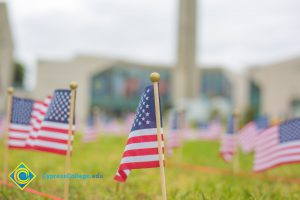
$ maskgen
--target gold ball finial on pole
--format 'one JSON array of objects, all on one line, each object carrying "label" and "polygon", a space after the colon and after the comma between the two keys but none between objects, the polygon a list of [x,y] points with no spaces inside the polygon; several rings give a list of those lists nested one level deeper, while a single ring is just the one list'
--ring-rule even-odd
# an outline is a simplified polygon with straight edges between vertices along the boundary
[{"label": "gold ball finial on pole", "polygon": [[160,74],[156,72],[152,72],[154,73],[151,73],[150,78],[152,82],[159,82],[160,78]]},{"label": "gold ball finial on pole", "polygon": [[9,87],[7,90],[8,95],[9,94],[13,94],[14,92],[14,88],[13,87]]},{"label": "gold ball finial on pole", "polygon": [[78,85],[77,82],[73,81],[70,83],[70,89],[73,90],[77,89]]}]

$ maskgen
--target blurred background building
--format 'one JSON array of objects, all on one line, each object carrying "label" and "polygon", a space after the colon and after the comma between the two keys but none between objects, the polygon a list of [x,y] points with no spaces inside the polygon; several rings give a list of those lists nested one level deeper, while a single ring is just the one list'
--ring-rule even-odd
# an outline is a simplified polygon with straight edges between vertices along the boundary
[{"label": "blurred background building", "polygon": [[[78,56],[71,60],[60,61],[48,60],[40,60],[38,65],[37,76],[37,86],[34,92],[34,96],[40,99],[50,94],[54,88],[67,87],[70,80],[76,80],[79,84],[77,100],[77,112],[80,119],[85,119],[91,113],[92,109],[96,107],[101,109],[118,115],[124,112],[135,111],[141,93],[144,87],[151,83],[149,79],[149,74],[154,71],[161,73],[160,91],[163,101],[163,109],[169,108],[173,105],[171,93],[172,76],[174,68],[167,66],[156,64],[145,64],[136,62],[109,58],[88,56]],[[196,73],[201,83],[196,87],[199,88],[197,99],[202,99],[202,102],[209,102],[213,99],[220,99],[228,107],[232,107],[231,103],[233,99],[233,95],[232,90],[233,84],[227,71],[220,67],[218,68],[205,68],[203,69],[197,68]],[[208,112],[197,113],[204,117],[208,115]]]},{"label": "blurred background building", "polygon": [[249,105],[257,111],[264,113],[274,117],[286,118],[293,117],[300,117],[300,87],[299,83],[300,77],[300,58],[290,59],[280,62],[264,66],[250,68],[247,74],[248,75],[249,89]]},{"label": "blurred background building", "polygon": [[168,65],[144,63],[112,57],[105,57],[89,55],[81,55],[71,59],[39,59],[37,64],[36,85],[32,91],[28,92],[23,90],[15,79],[19,69],[14,60],[13,39],[8,17],[7,9],[5,3],[0,3],[0,112],[4,112],[4,97],[6,89],[9,85],[19,86],[18,95],[41,99],[52,93],[54,89],[68,87],[69,81],[76,80],[79,84],[77,99],[77,110],[78,118],[82,121],[88,117],[94,108],[99,108],[104,111],[116,115],[135,110],[141,91],[149,83],[149,74],[153,71],[158,71],[161,75],[160,91],[162,96],[163,108],[167,109],[173,106],[183,106],[187,111],[187,117],[191,120],[208,120],[217,113],[226,116],[236,107],[243,113],[253,117],[263,113],[273,117],[280,117],[284,118],[296,116],[300,116],[300,90],[298,82],[300,78],[300,57],[257,67],[249,67],[249,70],[237,74],[225,69],[222,65],[216,66],[197,66],[196,61],[197,25],[197,0],[180,0],[179,5],[177,51],[176,62],[174,66]]},{"label": "blurred background building", "polygon": [[4,109],[4,102],[3,100],[6,93],[6,90],[8,86],[12,85],[13,81],[13,49],[13,42],[11,30],[9,21],[8,16],[6,4],[2,2],[0,2],[0,53],[0,97],[1,101],[0,102],[0,114]]}]

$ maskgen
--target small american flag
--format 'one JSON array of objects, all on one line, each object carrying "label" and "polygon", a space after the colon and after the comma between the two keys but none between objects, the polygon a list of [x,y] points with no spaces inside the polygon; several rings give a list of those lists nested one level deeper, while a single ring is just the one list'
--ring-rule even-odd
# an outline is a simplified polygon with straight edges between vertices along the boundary
[{"label": "small american flag", "polygon": [[199,134],[198,133],[198,138],[202,140],[216,140],[220,138],[222,129],[220,121],[217,119],[214,120],[208,124],[203,125],[203,123],[200,127]]},{"label": "small american flag", "polygon": [[255,121],[252,121],[250,122],[241,129],[239,134],[238,136],[239,142],[241,149],[244,153],[249,153],[253,151],[254,150],[254,146],[257,139],[258,134],[268,127],[268,118],[264,116],[259,118]]},{"label": "small american flag", "polygon": [[35,101],[30,99],[26,99],[15,97],[13,97],[12,102],[11,120],[9,129],[9,133],[8,144],[9,148],[17,149],[21,148],[25,148],[26,144],[26,140],[28,137],[30,133],[31,129],[31,119],[33,108]]},{"label": "small american flag", "polygon": [[181,146],[181,136],[180,134],[183,130],[181,126],[180,128],[180,117],[178,112],[175,111],[170,113],[169,120],[170,127],[168,132],[167,135],[167,142],[166,147],[168,156],[172,155],[173,151],[173,149]]},{"label": "small american flag", "polygon": [[97,124],[96,120],[98,120],[94,117],[90,117],[87,122],[84,132],[82,140],[83,142],[87,143],[96,141],[97,137],[97,132],[98,132],[97,128]]},{"label": "small american flag", "polygon": [[152,168],[160,167],[159,162],[158,146],[157,137],[157,131],[155,110],[154,95],[154,90],[153,86],[146,87],[142,96],[137,110],[135,119],[133,123],[123,155],[119,168],[116,175],[114,179],[119,182],[125,182],[131,170],[135,169]]},{"label": "small american flag", "polygon": [[[36,138],[35,142],[34,149],[41,151],[48,152],[65,155],[67,154],[68,145],[68,136],[69,122],[70,108],[71,90],[56,90],[54,93],[45,117],[42,123],[39,131]],[[75,128],[73,125],[72,139],[73,141],[73,136]],[[75,120],[73,120],[74,125]]]},{"label": "small american flag", "polygon": [[41,127],[42,121],[43,121],[45,116],[51,100],[51,96],[49,96],[43,101],[35,101],[33,107],[31,118],[31,129],[29,134],[26,140],[26,147],[27,149],[31,149],[34,147],[36,138]]},{"label": "small american flag", "polygon": [[255,148],[254,171],[258,172],[267,170],[281,165],[293,163],[300,163],[300,119],[293,119],[285,122],[280,125],[274,126],[263,131],[258,137]]},{"label": "small american flag", "polygon": [[222,136],[221,143],[221,147],[220,154],[224,161],[229,162],[231,161],[233,157],[236,150],[237,145],[236,142],[235,125],[235,121],[234,116],[231,116],[228,122],[228,128],[227,133],[226,133]]}]

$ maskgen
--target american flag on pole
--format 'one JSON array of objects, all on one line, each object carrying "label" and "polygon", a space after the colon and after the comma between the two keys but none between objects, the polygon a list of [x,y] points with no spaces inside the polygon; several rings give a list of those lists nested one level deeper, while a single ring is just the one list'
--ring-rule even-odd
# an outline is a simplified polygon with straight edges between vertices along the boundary
[{"label": "american flag on pole", "polygon": [[181,134],[180,136],[181,131],[183,131],[182,127],[180,127],[180,120],[179,113],[175,111],[173,112],[171,112],[169,118],[169,126],[170,126],[169,130],[167,134],[167,142],[166,146],[167,150],[167,153],[169,156],[172,155],[173,151],[173,149],[181,146]]},{"label": "american flag on pole", "polygon": [[28,137],[30,133],[31,129],[31,119],[33,108],[35,101],[30,99],[26,99],[15,97],[13,97],[12,102],[12,108],[10,125],[9,130],[8,146],[11,148],[16,149],[25,148],[26,144],[26,140]]},{"label": "american flag on pole", "polygon": [[[46,115],[42,123],[39,131],[36,138],[34,148],[36,150],[53,153],[64,155],[68,154],[67,153],[68,147],[68,138],[69,120],[70,110],[71,90],[56,90],[49,105]],[[73,130],[72,134],[74,134],[75,126],[73,125]],[[74,124],[75,120],[73,118],[73,124]],[[73,141],[73,135],[72,138]]]},{"label": "american flag on pole", "polygon": [[235,125],[235,121],[234,116],[231,116],[228,122],[228,129],[226,133],[222,135],[221,142],[221,147],[220,154],[224,161],[229,162],[231,161],[236,151],[237,146],[236,142]]},{"label": "american flag on pole", "polygon": [[300,163],[300,119],[293,119],[285,122],[279,125],[271,127],[259,134],[255,148],[254,171],[258,172],[267,170],[281,165],[295,163]]},{"label": "american flag on pole", "polygon": [[254,150],[254,146],[257,139],[258,134],[268,127],[268,118],[264,116],[259,118],[255,121],[252,121],[245,125],[240,131],[239,136],[238,134],[239,139],[239,143],[242,151],[245,153],[249,153],[253,151]]},{"label": "american flag on pole", "polygon": [[27,149],[31,149],[34,147],[36,138],[37,138],[37,135],[41,127],[42,122],[45,116],[51,100],[51,96],[49,96],[43,101],[35,101],[33,105],[33,108],[31,118],[31,129],[29,134],[26,140],[26,147]]},{"label": "american flag on pole", "polygon": [[145,89],[141,97],[140,103],[137,109],[136,116],[131,129],[119,168],[114,179],[119,182],[125,182],[131,170],[136,169],[151,168],[155,168],[159,167],[159,160],[158,145],[157,136],[156,117],[155,113],[154,92],[154,86],[149,86],[145,88]]},{"label": "american flag on pole", "polygon": [[97,133],[98,131],[96,121],[95,117],[90,117],[87,122],[84,132],[82,140],[83,142],[87,143],[96,141],[97,137]]}]

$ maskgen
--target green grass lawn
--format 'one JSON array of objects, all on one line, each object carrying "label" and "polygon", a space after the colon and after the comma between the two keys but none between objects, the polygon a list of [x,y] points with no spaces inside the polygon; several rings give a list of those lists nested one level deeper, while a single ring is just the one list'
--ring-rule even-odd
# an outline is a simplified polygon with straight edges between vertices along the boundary
[{"label": "green grass lawn", "polygon": [[[168,199],[210,199],[214,200],[219,199],[270,199],[274,200],[279,199],[300,199],[300,193],[299,184],[280,179],[268,179],[269,176],[289,177],[294,178],[300,177],[300,166],[295,165],[291,166],[285,166],[268,172],[258,177],[253,175],[245,176],[235,176],[231,174],[209,173],[205,171],[183,168],[181,164],[188,164],[213,167],[219,168],[230,171],[232,166],[223,162],[219,155],[219,144],[215,142],[207,142],[193,141],[186,143],[182,149],[178,149],[172,158],[167,158],[166,163],[166,179]],[[117,184],[113,179],[119,164],[127,138],[123,137],[105,136],[101,137],[94,143],[81,143],[78,134],[76,137],[72,159],[72,167],[71,172],[81,174],[93,174],[100,173],[104,176],[103,179],[86,179],[88,180],[74,179],[70,179],[70,199],[89,200],[113,199],[122,199],[126,200],[135,199],[160,199],[161,191],[160,184],[159,169],[149,169],[132,171],[126,183],[121,185],[117,191]],[[36,173],[37,177],[29,186],[30,188],[60,197],[63,197],[64,179],[47,180],[42,178],[43,174],[64,174],[65,156],[54,155],[47,153],[27,151],[11,150],[9,156],[9,171],[12,171],[20,162],[24,162],[30,169]],[[0,193],[0,199],[26,199],[30,200],[41,199],[45,199],[20,190],[17,188],[9,188]],[[240,171],[251,173],[252,163],[252,155],[240,155]],[[2,148],[0,158],[2,161]]]}]

